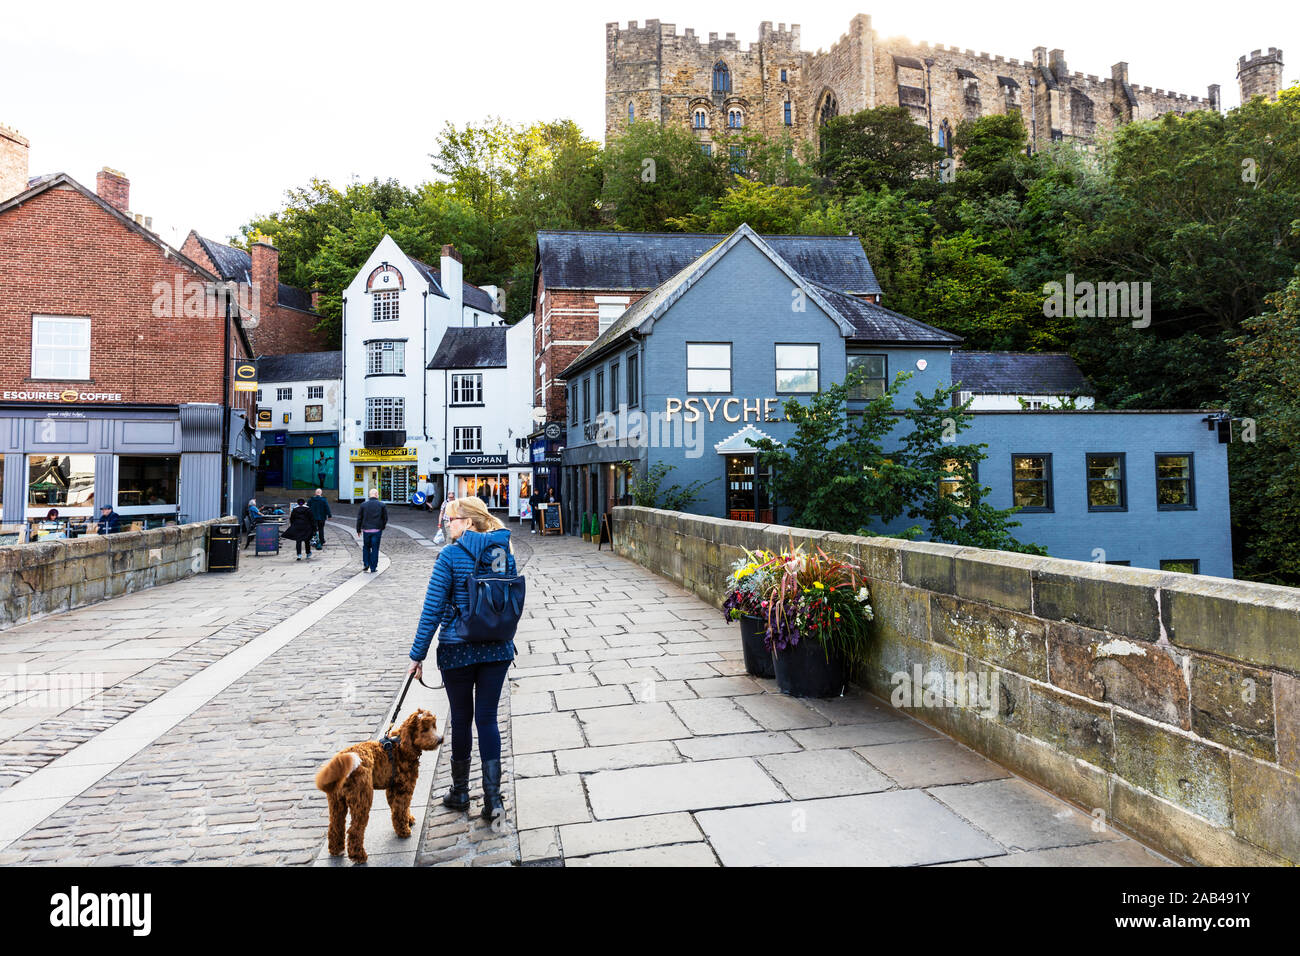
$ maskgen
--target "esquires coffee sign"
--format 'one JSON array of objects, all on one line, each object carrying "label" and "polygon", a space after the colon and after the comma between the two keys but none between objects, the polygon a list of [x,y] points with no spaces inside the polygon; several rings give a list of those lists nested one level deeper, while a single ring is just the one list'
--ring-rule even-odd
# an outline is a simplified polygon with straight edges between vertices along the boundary
[{"label": "esquires coffee sign", "polygon": [[59,402],[67,403],[88,402],[121,402],[123,398],[121,393],[98,392],[82,392],[75,389],[68,389],[60,391],[3,391],[0,395],[6,401]]}]

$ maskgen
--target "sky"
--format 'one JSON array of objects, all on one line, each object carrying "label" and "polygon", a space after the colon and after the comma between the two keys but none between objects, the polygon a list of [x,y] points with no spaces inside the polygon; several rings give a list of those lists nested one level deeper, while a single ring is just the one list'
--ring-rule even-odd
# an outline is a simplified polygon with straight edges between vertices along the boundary
[{"label": "sky", "polygon": [[743,45],[756,41],[760,22],[800,22],[803,49],[827,48],[845,32],[854,13],[868,13],[880,37],[901,36],[1029,60],[1034,46],[1064,49],[1070,70],[1108,77],[1112,62],[1130,62],[1130,82],[1204,97],[1208,84],[1220,83],[1225,107],[1237,106],[1236,58],[1255,49],[1283,48],[1287,84],[1300,80],[1300,3],[1275,0],[1248,3],[1094,0],[1082,5],[931,0],[910,3],[822,0],[815,4],[650,0],[431,4],[391,0],[382,4],[227,0],[218,5],[165,2],[64,2],[57,7],[0,2],[0,122],[31,139],[31,174],[66,172],[93,189],[96,170],[108,165],[129,175],[132,210],[151,216],[163,239],[178,245],[190,229],[223,240],[252,218],[281,208],[286,190],[321,177],[339,186],[380,176],[412,185],[434,178],[428,161],[440,129],[497,115],[515,123],[571,117],[594,139],[603,139],[605,23],[656,19],[702,35],[732,32]]}]

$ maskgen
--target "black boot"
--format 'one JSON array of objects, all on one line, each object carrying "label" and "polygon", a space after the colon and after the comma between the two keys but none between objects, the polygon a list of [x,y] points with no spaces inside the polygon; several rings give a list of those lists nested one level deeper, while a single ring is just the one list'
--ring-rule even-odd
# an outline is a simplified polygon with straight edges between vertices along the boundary
[{"label": "black boot", "polygon": [[482,818],[494,821],[504,814],[504,808],[500,793],[501,771],[501,762],[499,758],[495,760],[486,760],[482,762],[484,804],[481,814]]},{"label": "black boot", "polygon": [[450,761],[452,780],[451,788],[442,801],[444,805],[452,809],[461,810],[467,809],[470,805],[469,780],[471,759],[461,760],[454,759]]}]

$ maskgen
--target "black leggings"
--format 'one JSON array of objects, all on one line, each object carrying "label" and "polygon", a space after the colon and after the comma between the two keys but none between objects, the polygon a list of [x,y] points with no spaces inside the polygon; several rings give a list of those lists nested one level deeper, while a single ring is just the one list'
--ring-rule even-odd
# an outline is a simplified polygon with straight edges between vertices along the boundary
[{"label": "black leggings", "polygon": [[441,671],[451,711],[452,759],[465,760],[470,758],[472,749],[471,720],[477,728],[480,760],[499,760],[501,753],[501,739],[497,721],[497,713],[500,696],[511,660],[475,664]]}]

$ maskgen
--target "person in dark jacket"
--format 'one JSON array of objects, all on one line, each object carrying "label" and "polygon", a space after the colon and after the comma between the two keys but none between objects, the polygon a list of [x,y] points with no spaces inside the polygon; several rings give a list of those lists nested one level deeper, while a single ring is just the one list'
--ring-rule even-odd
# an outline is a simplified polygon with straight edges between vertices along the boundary
[{"label": "person in dark jacket", "polygon": [[282,536],[295,540],[296,544],[296,560],[302,560],[305,545],[307,560],[311,559],[311,544],[316,532],[316,526],[311,512],[306,506],[305,499],[300,498],[290,514],[288,525]]},{"label": "person in dark jacket", "polygon": [[362,542],[363,571],[370,573],[377,573],[377,566],[381,536],[388,519],[386,506],[379,499],[379,489],[371,489],[368,498],[358,510],[356,526],[357,535]]},{"label": "person in dark jacket", "polygon": [[507,574],[517,573],[508,530],[475,496],[453,500],[449,508],[450,538],[463,548],[449,543],[439,554],[434,565],[412,647],[408,672],[420,676],[436,627],[438,639],[436,659],[448,698],[451,712],[452,753],[451,757],[452,785],[442,803],[453,809],[469,808],[469,781],[472,747],[471,723],[477,730],[483,781],[484,803],[481,816],[493,821],[504,812],[500,792],[501,768],[501,739],[496,717],[505,677],[516,652],[513,640],[498,642],[468,642],[460,631],[460,615],[469,613],[468,577],[486,548],[505,548]]},{"label": "person in dark jacket", "polygon": [[101,515],[97,527],[97,533],[102,535],[118,533],[120,529],[120,517],[108,504],[101,507]]},{"label": "person in dark jacket", "polygon": [[538,529],[539,514],[542,501],[540,494],[535,490],[529,497],[530,516],[531,514],[531,533],[536,533]]},{"label": "person in dark jacket", "polygon": [[333,515],[328,502],[321,488],[317,488],[314,495],[308,502],[308,507],[312,515],[316,529],[316,541],[318,549],[324,549],[324,531],[326,520]]}]

